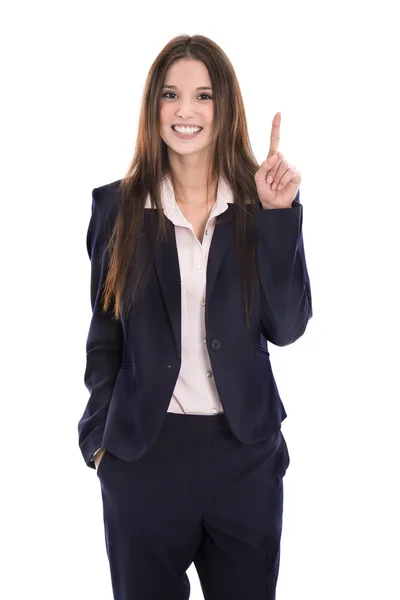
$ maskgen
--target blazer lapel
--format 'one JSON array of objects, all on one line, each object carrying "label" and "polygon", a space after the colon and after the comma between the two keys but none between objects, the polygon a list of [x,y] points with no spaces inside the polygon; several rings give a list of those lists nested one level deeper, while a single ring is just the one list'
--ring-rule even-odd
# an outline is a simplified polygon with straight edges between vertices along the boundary
[{"label": "blazer lapel", "polygon": [[[154,255],[154,262],[173,332],[178,356],[181,360],[181,281],[178,252],[175,234],[175,225],[167,219],[168,236],[166,240],[157,244]],[[216,222],[209,252],[207,267],[206,300],[206,310],[218,272],[221,263],[235,229],[233,219],[233,205],[229,204],[227,210],[216,217]]]},{"label": "blazer lapel", "polygon": [[235,230],[233,218],[233,205],[229,203],[227,211],[217,216],[213,235],[209,252],[207,267],[206,292],[206,311],[216,278],[224,255]]},{"label": "blazer lapel", "polygon": [[[175,228],[172,222],[167,219],[167,224],[168,234],[167,239],[157,243],[154,255],[154,262],[161,289],[172,328],[174,336],[178,357],[181,359],[181,280],[178,255],[175,234]],[[155,213],[153,218],[157,219]]]}]

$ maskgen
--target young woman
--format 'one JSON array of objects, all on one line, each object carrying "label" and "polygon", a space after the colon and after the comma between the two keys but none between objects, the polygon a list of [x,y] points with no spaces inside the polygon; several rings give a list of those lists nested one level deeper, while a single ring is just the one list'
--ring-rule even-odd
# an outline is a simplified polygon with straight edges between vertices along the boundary
[{"label": "young woman", "polygon": [[279,566],[283,503],[283,477],[289,464],[289,453],[280,426],[286,415],[271,369],[268,342],[284,347],[302,336],[312,315],[311,292],[303,245],[302,226],[303,208],[299,201],[300,174],[279,152],[280,112],[273,119],[268,158],[259,166],[251,152],[241,91],[233,68],[224,51],[208,38],[198,35],[176,37],[165,46],[151,66],[144,91],[135,156],[124,179],[95,188],[86,244],[91,261],[91,301],[93,312],[88,335],[85,383],[91,395],[78,425],[80,450],[88,467],[97,468],[103,500],[105,535],[115,600],[188,600],[190,591],[187,569],[194,562],[206,600],[274,600]]}]

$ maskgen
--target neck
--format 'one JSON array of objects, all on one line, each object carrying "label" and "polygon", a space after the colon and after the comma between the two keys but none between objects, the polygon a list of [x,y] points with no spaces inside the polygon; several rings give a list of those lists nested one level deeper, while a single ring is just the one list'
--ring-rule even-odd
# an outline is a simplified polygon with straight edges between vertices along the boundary
[{"label": "neck", "polygon": [[202,207],[211,203],[215,203],[217,191],[217,187],[218,186],[214,185],[209,188],[207,197],[207,192],[206,187],[203,188],[199,186],[187,186],[182,189],[182,187],[178,187],[175,191],[175,197],[178,204]]},{"label": "neck", "polygon": [[[215,202],[217,190],[217,181],[213,181],[209,183],[207,195],[207,172],[204,167],[187,161],[183,164],[178,160],[170,160],[170,165],[175,192],[176,201],[183,205],[190,205],[203,206],[211,202]],[[187,159],[191,157],[184,157]]]}]

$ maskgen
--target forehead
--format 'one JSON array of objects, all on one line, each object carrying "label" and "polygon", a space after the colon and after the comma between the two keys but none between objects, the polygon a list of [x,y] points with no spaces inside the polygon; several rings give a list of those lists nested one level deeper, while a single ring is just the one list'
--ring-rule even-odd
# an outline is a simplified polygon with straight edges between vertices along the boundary
[{"label": "forehead", "polygon": [[172,64],[167,71],[163,83],[164,86],[176,86],[180,88],[189,88],[206,87],[210,90],[211,82],[208,71],[205,65],[200,61],[192,59],[181,59]]}]

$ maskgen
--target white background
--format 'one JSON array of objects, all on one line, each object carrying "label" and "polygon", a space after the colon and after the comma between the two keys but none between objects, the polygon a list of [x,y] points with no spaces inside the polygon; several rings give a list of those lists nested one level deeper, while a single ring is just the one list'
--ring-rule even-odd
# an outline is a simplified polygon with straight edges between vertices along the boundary
[{"label": "white background", "polygon": [[[43,600],[111,600],[112,591],[104,537],[100,484],[95,472],[85,465],[78,446],[77,425],[89,396],[84,384],[85,346],[91,314],[89,291],[90,263],[86,250],[86,233],[91,211],[91,189],[122,178],[133,154],[143,85],[150,65],[163,46],[176,35],[201,33],[213,39],[227,53],[236,71],[244,98],[252,147],[259,163],[267,157],[272,119],[277,110],[282,114],[280,151],[302,172],[303,234],[315,312],[303,337],[289,347],[270,346],[272,366],[288,416],[282,426],[292,461],[284,479],[285,501],[281,559],[277,600],[399,599],[399,372],[399,161],[398,22],[395,18],[395,2],[246,2],[236,5],[226,2],[105,2],[72,2],[16,2],[1,10],[2,81],[1,138],[2,371],[1,385],[1,544],[3,552],[0,597],[11,600],[39,597]],[[193,600],[203,599],[194,565],[189,570]]]}]

